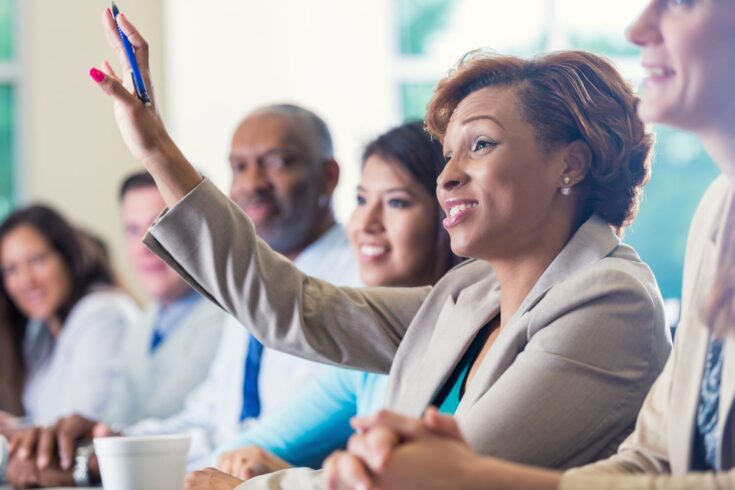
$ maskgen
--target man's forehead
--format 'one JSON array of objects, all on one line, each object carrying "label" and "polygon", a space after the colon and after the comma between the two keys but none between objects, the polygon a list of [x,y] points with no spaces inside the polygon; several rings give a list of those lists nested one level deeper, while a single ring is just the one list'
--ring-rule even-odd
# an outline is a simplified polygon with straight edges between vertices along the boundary
[{"label": "man's forehead", "polygon": [[294,151],[308,151],[308,144],[294,119],[278,114],[270,113],[254,114],[242,122],[235,132],[232,142],[233,151],[237,149],[241,151],[265,152],[275,149],[290,149]]}]

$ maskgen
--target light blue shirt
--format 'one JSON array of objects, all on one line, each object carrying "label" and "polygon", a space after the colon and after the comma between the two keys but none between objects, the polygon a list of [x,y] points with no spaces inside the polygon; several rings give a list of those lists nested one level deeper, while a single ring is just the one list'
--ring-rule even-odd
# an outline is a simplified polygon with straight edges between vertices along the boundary
[{"label": "light blue shirt", "polygon": [[271,452],[295,466],[320,467],[324,459],[333,451],[344,446],[353,431],[349,423],[352,417],[372,414],[383,407],[389,376],[337,368],[331,368],[323,372],[280,411],[252,426],[229,443],[219,448],[216,454],[241,447],[256,445]]}]

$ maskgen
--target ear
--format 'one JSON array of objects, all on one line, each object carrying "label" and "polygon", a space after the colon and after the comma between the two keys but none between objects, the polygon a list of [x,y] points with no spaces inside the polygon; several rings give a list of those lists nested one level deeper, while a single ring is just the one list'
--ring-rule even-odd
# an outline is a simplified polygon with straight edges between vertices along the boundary
[{"label": "ear", "polygon": [[329,159],[323,162],[324,187],[323,192],[331,197],[339,181],[340,171],[339,164],[333,159]]},{"label": "ear", "polygon": [[564,164],[562,168],[562,172],[559,179],[561,184],[563,178],[568,177],[569,187],[572,187],[582,182],[586,176],[591,166],[592,160],[592,152],[588,144],[584,141],[580,139],[572,142],[567,145],[564,154]]}]

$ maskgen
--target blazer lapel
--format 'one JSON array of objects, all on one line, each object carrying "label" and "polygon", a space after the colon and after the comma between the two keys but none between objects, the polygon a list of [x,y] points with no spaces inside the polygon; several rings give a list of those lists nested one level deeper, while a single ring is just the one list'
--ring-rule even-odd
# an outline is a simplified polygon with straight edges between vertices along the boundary
[{"label": "blazer lapel", "polygon": [[523,319],[525,314],[533,308],[544,296],[549,289],[579,270],[596,262],[608,255],[619,245],[619,241],[608,224],[594,216],[583,224],[568,243],[546,269],[513,316],[505,326],[465,392],[456,415],[460,415],[474,405],[512,364],[520,352],[524,349],[528,339],[526,323]]},{"label": "blazer lapel", "polygon": [[545,294],[551,287],[577,272],[577,271],[595,263],[612,252],[619,244],[619,240],[608,224],[596,216],[592,217],[580,227],[572,238],[546,269],[520,306],[511,321],[515,320],[531,309]]},{"label": "blazer lapel", "polygon": [[704,322],[702,308],[707,304],[716,273],[718,251],[717,240],[722,218],[713,220],[712,228],[706,231],[708,236],[702,248],[695,278],[689,291],[682,291],[685,298],[688,294],[690,299],[680,323],[687,331],[677,332],[678,356],[683,365],[674,376],[676,382],[672,384],[670,399],[678,401],[670,407],[669,427],[670,435],[670,463],[673,474],[682,474],[688,471],[690,466],[696,415],[700,396],[701,380],[705,365],[709,339],[709,330]]},{"label": "blazer lapel", "polygon": [[499,288],[493,276],[492,280],[481,281],[463,290],[457,298],[456,303],[452,300],[451,296],[447,298],[437,319],[437,327],[417,368],[412,377],[413,382],[404,388],[413,390],[410,403],[400,408],[415,413],[420,413],[432,403],[437,393],[441,389],[479,330],[499,311],[500,297]]}]

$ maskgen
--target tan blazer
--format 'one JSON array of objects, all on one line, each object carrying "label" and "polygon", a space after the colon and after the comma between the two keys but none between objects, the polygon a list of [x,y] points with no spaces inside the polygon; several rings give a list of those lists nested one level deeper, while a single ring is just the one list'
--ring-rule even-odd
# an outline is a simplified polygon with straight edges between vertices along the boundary
[{"label": "tan blazer", "polygon": [[[669,334],[665,326],[661,297],[651,272],[630,247],[620,244],[608,225],[594,217],[584,224],[550,265],[496,340],[460,403],[456,416],[470,444],[481,453],[548,467],[567,468],[610,455],[632,429],[638,411],[649,388],[662,369],[670,350]],[[249,218],[206,180],[154,224],[145,242],[194,286],[248,326],[265,345],[316,360],[391,374],[387,407],[416,417],[429,405],[477,333],[499,310],[500,291],[492,269],[485,262],[469,261],[450,271],[434,288],[341,288],[305,275],[256,237]]]},{"label": "tan blazer", "polygon": [[[719,177],[705,195],[694,218],[690,233],[684,270],[682,316],[673,353],[663,372],[650,391],[639,415],[634,433],[622,444],[617,454],[607,460],[565,473],[562,484],[563,490],[620,488],[633,489],[735,489],[735,411],[732,406],[735,395],[735,339],[730,338],[725,341],[719,412],[719,439],[721,443],[718,457],[723,473],[686,474],[690,466],[696,413],[699,399],[701,379],[710,335],[701,313],[710,292],[717,269],[721,231],[731,205],[732,192],[724,177]],[[632,477],[636,472],[649,474]]]}]

